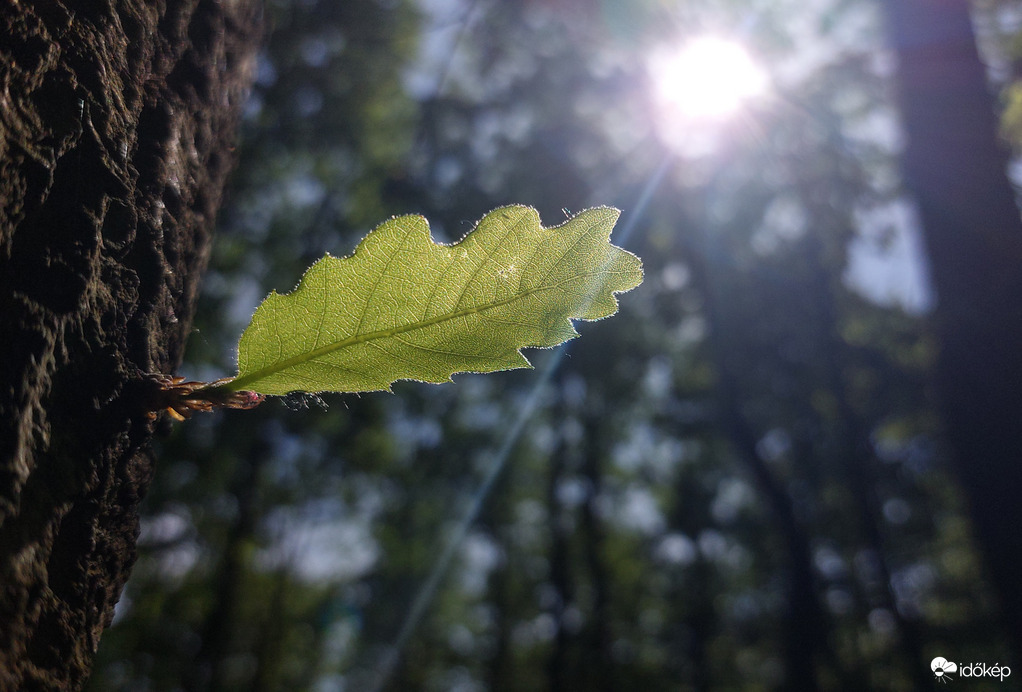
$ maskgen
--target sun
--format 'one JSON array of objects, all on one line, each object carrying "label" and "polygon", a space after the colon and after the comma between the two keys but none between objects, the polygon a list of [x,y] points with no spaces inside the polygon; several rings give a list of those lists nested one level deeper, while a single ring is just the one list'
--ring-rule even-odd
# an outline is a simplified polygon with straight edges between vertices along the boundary
[{"label": "sun", "polygon": [[727,119],[751,100],[766,91],[767,81],[765,71],[756,64],[742,45],[737,42],[713,36],[702,36],[691,40],[679,47],[655,54],[650,60],[650,73],[660,103],[673,117],[695,122],[718,122]]}]

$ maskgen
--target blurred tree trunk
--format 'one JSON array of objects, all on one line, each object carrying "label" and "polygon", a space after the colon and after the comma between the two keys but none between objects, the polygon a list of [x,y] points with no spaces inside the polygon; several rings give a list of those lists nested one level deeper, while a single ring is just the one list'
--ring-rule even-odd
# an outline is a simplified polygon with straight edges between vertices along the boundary
[{"label": "blurred tree trunk", "polygon": [[710,347],[710,355],[713,368],[717,415],[720,427],[761,494],[787,551],[786,608],[783,648],[787,689],[809,691],[820,689],[816,671],[820,659],[834,660],[827,639],[828,630],[818,595],[809,533],[797,515],[791,497],[757,450],[758,436],[742,409],[742,395],[738,377],[736,341],[732,335],[740,332],[725,310],[720,291],[722,266],[717,257],[719,250],[714,245],[707,230],[707,215],[701,201],[695,216],[697,228],[696,239],[683,253],[689,260],[695,284],[701,291]]},{"label": "blurred tree trunk", "polygon": [[[715,364],[716,383],[721,426],[764,499],[787,550],[786,596],[787,600],[783,645],[787,689],[808,691],[819,689],[817,670],[818,658],[835,659],[828,651],[827,629],[818,596],[818,590],[813,568],[810,537],[795,513],[795,509],[788,494],[757,451],[757,437],[741,412],[738,388],[731,367],[726,364],[722,349],[727,348],[720,342],[725,338],[719,324],[709,317]],[[720,334],[721,338],[713,338],[713,333]]]},{"label": "blurred tree trunk", "polygon": [[240,456],[232,484],[231,495],[237,503],[237,512],[229,528],[213,583],[214,598],[201,630],[201,642],[184,685],[189,692],[203,692],[207,690],[223,690],[229,687],[226,665],[231,655],[235,631],[243,623],[240,616],[248,558],[258,525],[260,515],[259,498],[259,478],[262,467],[272,451],[262,435],[256,434],[249,453]]},{"label": "blurred tree trunk", "polygon": [[101,0],[85,3],[0,0],[0,335],[0,690],[69,689],[81,687],[135,557],[138,505],[147,488],[153,465],[149,444],[155,426],[148,420],[143,372],[171,373],[180,360],[223,183],[229,169],[232,132],[252,73],[258,10],[255,2]]},{"label": "blurred tree trunk", "polygon": [[[713,689],[711,654],[711,646],[721,619],[713,586],[717,576],[712,565],[700,551],[696,551],[692,564],[674,570],[671,597],[673,613],[669,616],[675,627],[674,647],[683,654],[671,660],[670,665],[677,668],[679,686],[697,692],[706,692]],[[709,495],[689,470],[677,474],[673,496],[674,506],[670,514],[669,529],[685,536],[697,537],[706,524],[705,513],[710,500]]]},{"label": "blurred tree trunk", "polygon": [[1012,188],[1006,176],[1007,154],[997,141],[997,124],[983,66],[978,57],[966,0],[888,0],[885,5],[900,69],[899,92],[908,139],[903,163],[907,185],[915,195],[922,221],[938,302],[935,315],[941,348],[936,371],[945,431],[953,452],[991,580],[998,593],[1018,664],[1022,657],[1022,591],[1018,587],[1022,564],[1022,399],[1022,224]]},{"label": "blurred tree trunk", "polygon": [[[891,558],[878,491],[880,484],[880,464],[870,440],[871,425],[858,414],[853,406],[853,389],[846,366],[855,361],[848,342],[841,337],[837,301],[836,274],[826,271],[826,253],[818,237],[810,236],[806,240],[810,270],[807,294],[811,297],[812,314],[817,326],[822,346],[819,350],[823,369],[821,381],[834,395],[835,410],[832,424],[838,444],[834,447],[834,455],[844,472],[843,479],[852,497],[861,535],[873,559],[873,566],[881,587],[875,595],[880,605],[891,614],[897,629],[899,642],[905,656],[914,689],[925,690],[932,684],[929,662],[923,652],[922,636],[917,621],[900,610],[892,578]],[[807,421],[818,417],[807,400],[803,416]],[[821,199],[807,190],[803,195],[804,199]],[[823,209],[818,216],[820,226],[826,217]]]},{"label": "blurred tree trunk", "polygon": [[592,611],[583,637],[584,647],[583,670],[589,678],[583,687],[594,692],[620,689],[620,676],[613,652],[614,635],[612,620],[612,582],[605,556],[607,529],[598,507],[604,492],[604,473],[602,451],[608,449],[603,433],[604,411],[590,409],[584,419],[584,454],[581,465],[581,475],[588,483],[588,495],[580,508],[583,559],[588,570],[592,597]]},{"label": "blurred tree trunk", "polygon": [[572,637],[566,625],[565,617],[568,607],[574,603],[574,591],[572,583],[572,567],[569,549],[569,531],[565,524],[558,495],[558,486],[568,467],[566,458],[568,454],[567,444],[562,433],[551,456],[551,467],[549,472],[546,499],[549,517],[550,543],[549,551],[550,583],[556,593],[557,599],[552,609],[556,627],[556,633],[546,665],[549,692],[565,692],[572,689],[569,674],[569,654]]},{"label": "blurred tree trunk", "polygon": [[483,505],[477,523],[498,545],[502,554],[498,566],[490,573],[488,587],[492,609],[493,626],[495,633],[494,647],[483,672],[486,688],[491,692],[509,692],[522,689],[521,676],[517,674],[513,643],[513,630],[515,625],[516,597],[521,597],[516,588],[512,556],[516,549],[505,528],[513,524],[514,502],[511,491],[514,484],[508,471],[500,475],[491,490],[490,500]]}]

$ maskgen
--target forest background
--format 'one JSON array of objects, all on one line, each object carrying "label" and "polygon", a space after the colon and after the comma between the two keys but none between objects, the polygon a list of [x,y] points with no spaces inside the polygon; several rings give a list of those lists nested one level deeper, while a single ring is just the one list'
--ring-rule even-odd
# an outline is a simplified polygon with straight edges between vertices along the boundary
[{"label": "forest background", "polygon": [[[862,0],[801,2],[379,1],[267,3],[269,34],[242,127],[239,156],[181,374],[209,380],[234,372],[233,345],[259,300],[271,289],[290,290],[308,265],[325,252],[345,256],[371,227],[393,214],[423,213],[437,241],[456,241],[488,210],[513,201],[534,205],[548,226],[590,205],[611,204],[624,211],[615,240],[644,258],[647,279],[612,320],[586,325],[571,349],[530,353],[539,371],[457,376],[454,385],[397,384],[392,395],[293,397],[249,411],[200,416],[176,426],[160,445],[157,475],[144,507],[140,557],[97,658],[89,689],[341,690],[926,689],[933,685],[932,658],[1007,663],[1013,652],[974,534],[938,406],[934,306],[916,214],[899,170],[906,140],[895,98],[896,63],[878,3]],[[769,76],[769,89],[730,121],[706,129],[672,119],[657,98],[653,55],[708,32],[741,41]],[[988,1],[975,6],[974,17],[1010,141],[1014,120],[1018,3]]]}]

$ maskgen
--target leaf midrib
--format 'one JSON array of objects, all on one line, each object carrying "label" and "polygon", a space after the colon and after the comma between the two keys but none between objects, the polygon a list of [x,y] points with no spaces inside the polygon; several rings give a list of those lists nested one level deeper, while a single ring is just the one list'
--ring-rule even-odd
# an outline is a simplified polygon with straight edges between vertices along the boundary
[{"label": "leaf midrib", "polygon": [[376,340],[395,336],[501,307],[542,292],[556,289],[567,283],[597,275],[608,275],[621,272],[604,270],[597,272],[588,272],[571,276],[551,285],[538,287],[518,292],[508,298],[421,320],[390,328],[356,335],[319,347],[303,354],[296,355],[227,382],[222,386],[233,391],[240,391],[254,383],[285,370],[351,346]]}]

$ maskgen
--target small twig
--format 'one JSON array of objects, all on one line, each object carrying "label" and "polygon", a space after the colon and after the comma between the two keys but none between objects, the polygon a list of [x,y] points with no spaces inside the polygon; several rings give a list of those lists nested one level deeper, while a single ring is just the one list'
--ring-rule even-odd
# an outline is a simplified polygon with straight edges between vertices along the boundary
[{"label": "small twig", "polygon": [[164,410],[175,420],[182,421],[188,418],[197,411],[211,411],[218,408],[243,409],[252,409],[259,405],[266,397],[251,391],[235,391],[222,386],[234,378],[225,378],[209,383],[205,382],[187,381],[183,377],[169,376],[161,374],[149,374],[149,378],[155,385],[148,402],[150,419],[155,419],[159,411]]}]

